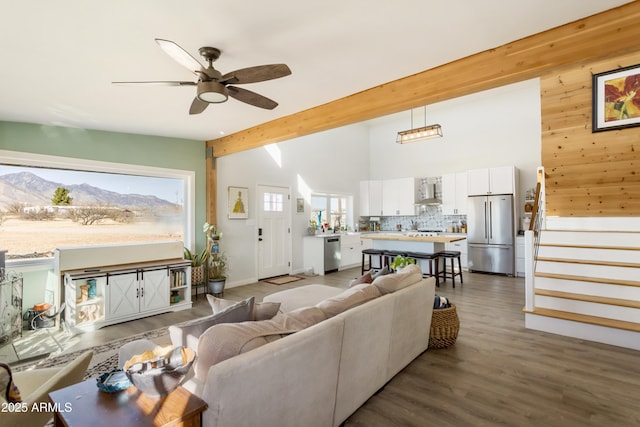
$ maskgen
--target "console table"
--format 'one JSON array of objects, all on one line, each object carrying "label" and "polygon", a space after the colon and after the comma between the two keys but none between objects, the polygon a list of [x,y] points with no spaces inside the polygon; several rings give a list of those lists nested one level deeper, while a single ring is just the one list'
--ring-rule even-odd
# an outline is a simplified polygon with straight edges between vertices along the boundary
[{"label": "console table", "polygon": [[55,427],[77,427],[98,427],[129,426],[143,427],[150,426],[181,426],[190,427],[201,426],[201,414],[208,407],[205,402],[182,387],[179,387],[167,396],[154,398],[146,395],[133,386],[120,392],[112,393],[103,392],[98,389],[95,378],[49,393],[49,398],[57,410],[54,417]]}]

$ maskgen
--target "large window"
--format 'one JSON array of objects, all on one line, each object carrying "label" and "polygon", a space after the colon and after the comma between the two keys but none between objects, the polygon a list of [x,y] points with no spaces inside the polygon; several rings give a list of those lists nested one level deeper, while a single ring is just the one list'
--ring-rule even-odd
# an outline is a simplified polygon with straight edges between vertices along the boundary
[{"label": "large window", "polygon": [[194,172],[119,164],[0,151],[0,249],[7,250],[7,259],[50,258],[57,247],[140,243],[179,240],[189,245],[193,238],[193,188]]},{"label": "large window", "polygon": [[343,230],[352,225],[352,209],[351,211],[352,200],[352,196],[334,195],[311,195],[311,208],[310,221],[314,221],[318,224],[318,228],[340,229]]}]

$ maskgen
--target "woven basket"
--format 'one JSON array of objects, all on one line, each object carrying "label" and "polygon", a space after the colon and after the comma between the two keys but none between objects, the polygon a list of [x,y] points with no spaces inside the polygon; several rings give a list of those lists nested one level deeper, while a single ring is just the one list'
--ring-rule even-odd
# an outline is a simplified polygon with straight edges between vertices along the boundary
[{"label": "woven basket", "polygon": [[457,338],[460,324],[455,305],[451,305],[451,308],[437,309],[433,310],[428,348],[435,349],[446,348],[454,344]]},{"label": "woven basket", "polygon": [[192,267],[191,272],[191,285],[194,286],[204,283],[204,266],[201,265],[196,267]]}]

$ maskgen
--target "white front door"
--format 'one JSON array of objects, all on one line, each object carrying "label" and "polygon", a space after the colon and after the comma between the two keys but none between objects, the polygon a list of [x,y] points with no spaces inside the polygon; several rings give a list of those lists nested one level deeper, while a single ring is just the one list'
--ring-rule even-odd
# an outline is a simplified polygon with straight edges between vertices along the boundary
[{"label": "white front door", "polygon": [[258,216],[257,221],[258,257],[258,280],[290,273],[290,206],[289,189],[284,187],[258,186],[257,205]]}]

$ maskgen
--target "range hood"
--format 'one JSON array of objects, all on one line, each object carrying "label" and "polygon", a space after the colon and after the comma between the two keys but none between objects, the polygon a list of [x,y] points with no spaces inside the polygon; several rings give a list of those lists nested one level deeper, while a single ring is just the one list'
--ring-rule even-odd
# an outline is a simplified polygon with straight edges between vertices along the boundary
[{"label": "range hood", "polygon": [[441,200],[436,198],[436,184],[428,184],[426,183],[422,185],[419,194],[420,200],[415,204],[420,206],[429,205],[441,205]]}]

